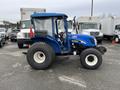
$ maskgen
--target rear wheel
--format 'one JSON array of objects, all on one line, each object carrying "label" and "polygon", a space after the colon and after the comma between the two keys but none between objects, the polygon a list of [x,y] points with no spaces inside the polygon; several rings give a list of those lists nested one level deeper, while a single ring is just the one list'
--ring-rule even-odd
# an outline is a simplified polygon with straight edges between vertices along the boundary
[{"label": "rear wheel", "polygon": [[93,48],[89,48],[91,49],[87,49],[82,52],[80,56],[81,65],[85,68],[88,69],[95,69],[99,68],[99,67],[102,63],[102,57],[101,53],[97,50]]},{"label": "rear wheel", "polygon": [[36,43],[32,45],[29,49],[27,55],[27,60],[31,67],[35,69],[41,70],[42,69],[46,69],[50,66],[51,66],[53,61],[55,58],[55,54],[53,50],[48,44],[44,43]]},{"label": "rear wheel", "polygon": [[21,50],[23,47],[23,43],[18,43],[18,46]]}]

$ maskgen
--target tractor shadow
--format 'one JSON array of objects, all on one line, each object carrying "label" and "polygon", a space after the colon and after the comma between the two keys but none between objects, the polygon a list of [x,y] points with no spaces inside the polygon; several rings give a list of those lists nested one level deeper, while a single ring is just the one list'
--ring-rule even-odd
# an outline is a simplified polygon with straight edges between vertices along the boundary
[{"label": "tractor shadow", "polygon": [[80,59],[79,56],[75,56],[71,55],[73,56],[57,56],[55,61],[53,63],[52,67],[50,68],[55,69],[63,69],[66,70],[64,69],[68,70],[68,68],[81,68],[82,67],[80,63]]}]

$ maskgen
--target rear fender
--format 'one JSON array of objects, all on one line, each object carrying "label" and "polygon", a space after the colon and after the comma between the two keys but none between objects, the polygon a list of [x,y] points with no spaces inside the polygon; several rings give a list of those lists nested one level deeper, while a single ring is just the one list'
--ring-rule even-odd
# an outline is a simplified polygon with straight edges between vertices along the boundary
[{"label": "rear fender", "polygon": [[34,43],[37,42],[44,42],[51,46],[56,54],[60,54],[61,52],[60,44],[55,40],[57,39],[54,39],[54,38],[50,36],[45,36],[47,37],[36,37],[32,38],[32,39]]}]

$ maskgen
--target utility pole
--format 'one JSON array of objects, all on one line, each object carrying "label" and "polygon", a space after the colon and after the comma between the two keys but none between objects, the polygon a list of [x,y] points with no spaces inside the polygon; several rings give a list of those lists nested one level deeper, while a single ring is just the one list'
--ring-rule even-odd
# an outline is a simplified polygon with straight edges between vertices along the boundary
[{"label": "utility pole", "polygon": [[93,0],[91,2],[91,18],[93,15],[93,7],[94,9],[93,4]]}]

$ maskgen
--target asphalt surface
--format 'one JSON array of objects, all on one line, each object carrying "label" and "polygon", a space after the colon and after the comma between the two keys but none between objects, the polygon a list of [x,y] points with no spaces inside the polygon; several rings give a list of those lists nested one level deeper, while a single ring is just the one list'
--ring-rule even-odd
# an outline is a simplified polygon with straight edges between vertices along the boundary
[{"label": "asphalt surface", "polygon": [[46,70],[34,70],[29,66],[27,62],[26,57],[22,52],[27,51],[27,49],[19,49],[18,50],[17,45],[18,44],[9,42],[4,47],[0,49],[0,90],[120,90],[120,46],[119,44],[113,45],[109,42],[104,42],[103,45],[107,47],[108,51],[107,52],[103,57],[103,63],[99,69],[95,70],[87,70],[81,67],[80,63],[79,58],[78,56],[60,57],[57,57],[57,59],[54,63],[50,69]]}]

